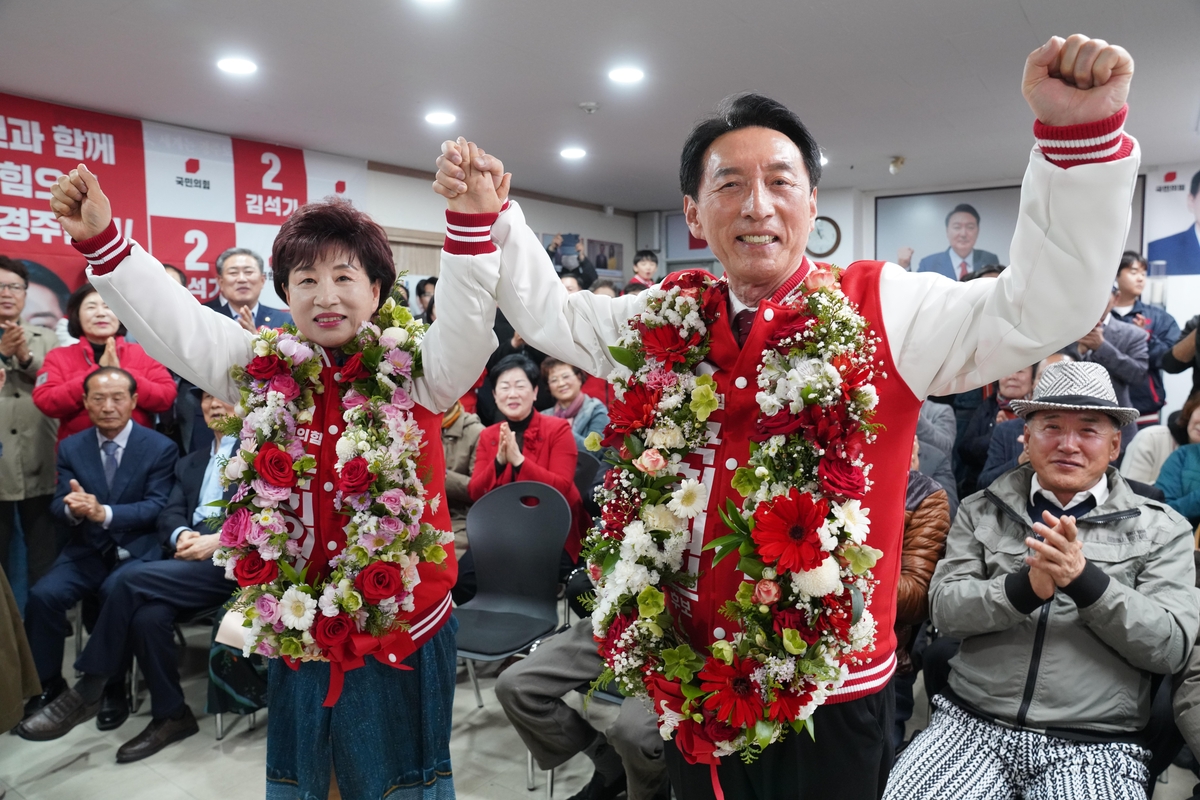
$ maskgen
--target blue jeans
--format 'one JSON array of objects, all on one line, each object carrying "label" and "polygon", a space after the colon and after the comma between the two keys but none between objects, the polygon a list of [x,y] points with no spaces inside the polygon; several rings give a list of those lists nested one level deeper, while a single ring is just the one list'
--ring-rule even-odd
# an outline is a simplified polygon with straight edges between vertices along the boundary
[{"label": "blue jeans", "polygon": [[329,666],[327,662],[304,662],[295,671],[275,658],[269,665],[269,706],[266,800],[326,800],[332,767],[344,800],[451,800],[455,797],[449,749],[456,670],[456,620],[452,618],[432,638],[403,662],[411,671],[396,669],[368,656],[363,667],[346,672],[342,694],[333,709],[322,706],[328,688]]}]

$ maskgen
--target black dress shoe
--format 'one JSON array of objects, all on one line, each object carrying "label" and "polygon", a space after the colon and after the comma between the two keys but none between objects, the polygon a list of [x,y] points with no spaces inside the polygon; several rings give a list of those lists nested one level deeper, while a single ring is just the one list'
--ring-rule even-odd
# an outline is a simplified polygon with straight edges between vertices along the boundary
[{"label": "black dress shoe", "polygon": [[46,707],[18,725],[17,734],[25,739],[33,741],[47,741],[62,737],[77,725],[94,717],[100,709],[101,700],[88,704],[80,694],[73,689],[68,689]]},{"label": "black dress shoe", "polygon": [[67,689],[66,681],[61,676],[47,681],[43,684],[43,692],[28,699],[24,705],[23,719],[29,718],[47,706]]},{"label": "black dress shoe", "polygon": [[626,790],[627,780],[625,775],[621,775],[621,777],[610,784],[606,783],[604,777],[600,772],[596,771],[589,783],[579,792],[568,800],[611,800]]},{"label": "black dress shoe", "polygon": [[198,724],[189,707],[184,705],[182,716],[178,719],[167,718],[161,719],[153,719],[141,733],[120,747],[116,755],[117,763],[129,763],[143,759],[158,752],[171,743],[187,738],[199,732]]},{"label": "black dress shoe", "polygon": [[122,726],[128,718],[130,713],[129,704],[123,687],[120,683],[113,686],[106,687],[102,700],[96,723],[98,730],[103,731],[114,730]]}]

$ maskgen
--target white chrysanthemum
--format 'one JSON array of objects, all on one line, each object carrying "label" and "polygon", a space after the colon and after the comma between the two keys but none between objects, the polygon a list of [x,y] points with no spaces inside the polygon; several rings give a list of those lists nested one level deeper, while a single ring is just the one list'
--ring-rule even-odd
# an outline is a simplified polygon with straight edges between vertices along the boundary
[{"label": "white chrysanthemum", "polygon": [[313,623],[317,607],[317,601],[294,586],[287,589],[280,601],[281,620],[287,627],[306,632]]},{"label": "white chrysanthemum", "polygon": [[771,416],[777,413],[783,409],[783,404],[779,398],[765,391],[761,391],[756,394],[756,400],[763,415],[767,416]]},{"label": "white chrysanthemum", "polygon": [[817,533],[820,539],[822,549],[830,553],[837,545],[838,542],[836,534],[836,529],[832,528],[827,518],[818,529]]},{"label": "white chrysanthemum", "polygon": [[680,486],[672,493],[672,497],[667,506],[674,515],[688,519],[694,518],[705,509],[707,502],[707,488],[697,480],[688,478],[682,481]]},{"label": "white chrysanthemum", "polygon": [[685,523],[678,517],[665,505],[643,505],[640,514],[642,519],[650,529],[670,532],[680,530]]},{"label": "white chrysanthemum", "polygon": [[876,634],[876,621],[869,610],[864,610],[858,622],[850,628],[851,651],[860,651],[872,645]]},{"label": "white chrysanthemum", "polygon": [[839,568],[836,560],[831,556],[827,556],[823,562],[815,569],[793,573],[791,579],[793,591],[805,597],[822,597],[836,591],[841,585]]},{"label": "white chrysanthemum", "polygon": [[685,437],[678,426],[668,421],[664,421],[648,432],[647,442],[650,446],[659,448],[676,449],[683,448],[686,444]]},{"label": "white chrysanthemum", "polygon": [[852,541],[856,544],[862,544],[869,532],[869,519],[859,500],[851,499],[840,505],[834,504],[833,511],[834,515]]},{"label": "white chrysanthemum", "polygon": [[357,449],[353,440],[351,437],[343,435],[336,443],[336,453],[339,461],[344,462],[353,459],[357,453]]},{"label": "white chrysanthemum", "polygon": [[872,384],[866,384],[858,389],[859,400],[866,409],[872,409],[876,407],[878,400],[878,394]]}]

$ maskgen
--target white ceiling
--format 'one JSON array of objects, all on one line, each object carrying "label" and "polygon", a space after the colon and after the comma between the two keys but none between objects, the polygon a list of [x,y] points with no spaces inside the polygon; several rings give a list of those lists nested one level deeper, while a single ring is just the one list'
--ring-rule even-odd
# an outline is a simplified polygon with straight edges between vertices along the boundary
[{"label": "white ceiling", "polygon": [[[1128,127],[1142,141],[1145,164],[1196,160],[1200,153],[1200,60],[1196,46],[1200,12],[1198,0],[838,0],[819,4],[804,0],[451,0],[432,6],[413,0],[6,0],[0,3],[0,90],[40,99],[428,170],[446,134],[465,134],[504,159],[520,188],[637,211],[678,205],[678,152],[690,126],[730,92],[753,90],[775,97],[798,111],[831,158],[822,187],[886,190],[1004,180],[1021,175],[1031,141],[1032,116],[1019,91],[1024,56],[1051,35],[1080,31],[1125,45],[1137,61]],[[216,71],[215,60],[228,55],[245,55],[260,64],[257,74],[241,79]],[[636,86],[617,86],[606,79],[608,69],[626,63],[642,67],[647,78]],[[451,109],[459,118],[449,129],[433,129],[422,118],[434,109]],[[565,162],[557,153],[568,144],[588,149],[581,162]],[[888,159],[900,153],[908,159],[899,177],[887,174]],[[585,100],[601,104],[590,117],[576,107]]]}]

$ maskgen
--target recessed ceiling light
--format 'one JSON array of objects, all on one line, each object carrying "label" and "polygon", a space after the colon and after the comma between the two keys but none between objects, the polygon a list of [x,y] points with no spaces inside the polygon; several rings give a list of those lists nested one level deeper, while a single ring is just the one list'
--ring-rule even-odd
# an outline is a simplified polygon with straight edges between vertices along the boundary
[{"label": "recessed ceiling light", "polygon": [[578,159],[582,158],[586,155],[586,151],[580,148],[574,147],[570,147],[562,150],[560,154],[563,158],[570,159]]},{"label": "recessed ceiling light", "polygon": [[431,112],[425,116],[426,122],[435,125],[447,125],[456,121],[456,116],[448,112]]},{"label": "recessed ceiling light", "polygon": [[217,63],[218,68],[228,73],[242,75],[247,75],[256,72],[257,66],[254,62],[243,58],[232,57],[220,59]]},{"label": "recessed ceiling light", "polygon": [[612,70],[608,73],[608,77],[613,81],[619,83],[635,83],[641,81],[644,77],[644,71],[635,67],[620,67]]}]

